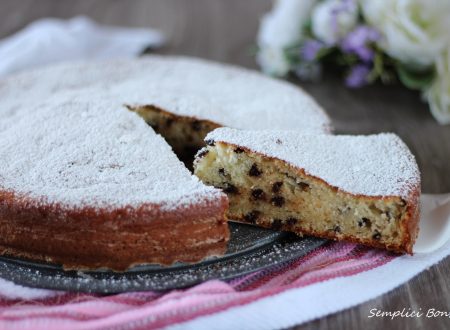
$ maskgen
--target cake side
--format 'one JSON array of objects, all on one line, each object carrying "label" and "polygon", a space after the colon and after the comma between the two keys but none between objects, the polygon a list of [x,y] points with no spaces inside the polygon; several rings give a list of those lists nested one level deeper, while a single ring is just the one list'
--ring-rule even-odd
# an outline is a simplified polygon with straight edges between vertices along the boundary
[{"label": "cake side", "polygon": [[177,210],[167,210],[160,205],[144,204],[138,207],[131,206],[116,208],[69,208],[56,204],[48,204],[25,197],[20,197],[13,193],[2,191],[0,195],[0,254],[60,264],[66,269],[88,269],[107,268],[117,271],[122,271],[137,264],[158,264],[169,265],[175,262],[195,263],[208,257],[222,255],[226,250],[229,234],[225,212],[228,206],[228,201],[225,195],[215,200],[200,200],[194,205],[181,207]]},{"label": "cake side", "polygon": [[245,146],[216,140],[209,140],[209,146],[198,153],[194,166],[196,175],[205,183],[221,188],[226,192],[230,200],[228,218],[273,229],[292,231],[300,235],[305,234],[334,239],[351,241],[404,253],[412,253],[412,248],[418,232],[419,210],[420,180],[404,186],[404,193],[396,195],[372,196],[359,193],[345,191],[338,187],[331,185],[322,178],[308,174],[304,168],[294,166],[286,161],[250,149]]}]

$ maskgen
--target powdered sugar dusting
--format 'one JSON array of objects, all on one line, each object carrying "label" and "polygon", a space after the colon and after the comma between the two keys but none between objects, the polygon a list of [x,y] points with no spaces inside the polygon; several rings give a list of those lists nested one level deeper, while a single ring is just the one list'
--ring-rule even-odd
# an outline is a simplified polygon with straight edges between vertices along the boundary
[{"label": "powdered sugar dusting", "polygon": [[162,203],[163,208],[171,209],[205,200],[212,200],[220,195],[220,191],[205,186],[184,167],[161,136],[157,135],[140,117],[114,102],[93,99],[89,101],[62,93],[57,96],[36,104],[25,112],[19,112],[1,121],[0,138],[1,143],[0,158],[4,160],[0,166],[0,188],[47,202],[73,206],[138,206],[144,203]]},{"label": "powdered sugar dusting", "polygon": [[304,135],[297,132],[289,131],[245,131],[227,128],[219,128],[208,134],[206,138],[245,147],[262,154],[281,159],[297,167],[303,168],[307,174],[321,178],[329,184],[349,193],[373,196],[400,196],[407,199],[412,190],[417,188],[420,182],[420,174],[414,157],[398,136],[389,133],[365,136]]},{"label": "powdered sugar dusting", "polygon": [[210,120],[225,126],[252,129],[277,129],[308,130],[318,132],[328,131],[330,123],[328,117],[316,102],[299,88],[287,83],[263,76],[259,73],[236,67],[200,60],[178,57],[168,57],[150,56],[139,59],[104,62],[94,62],[58,65],[14,76],[0,83],[0,92],[2,103],[11,102],[18,108],[63,91],[75,91],[88,96],[94,95],[116,101],[122,104],[155,105],[173,113]]},{"label": "powdered sugar dusting", "polygon": [[270,127],[282,129],[299,129],[310,132],[326,132],[329,124],[328,117],[315,102],[298,88],[244,69],[186,58],[150,56],[143,59],[63,64],[23,73],[0,81],[0,156],[3,161],[0,167],[0,188],[33,197],[74,206],[139,205],[143,203],[163,203],[163,207],[171,208],[198,202],[206,196],[211,200],[217,197],[218,191],[204,186],[185,169],[162,138],[156,134],[136,115],[125,109],[124,105],[154,105],[177,114],[212,120],[220,124],[243,128],[263,129]]}]

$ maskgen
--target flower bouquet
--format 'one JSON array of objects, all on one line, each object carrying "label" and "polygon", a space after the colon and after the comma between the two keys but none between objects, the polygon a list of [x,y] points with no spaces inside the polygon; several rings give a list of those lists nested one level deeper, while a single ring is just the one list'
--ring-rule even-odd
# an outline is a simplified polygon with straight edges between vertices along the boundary
[{"label": "flower bouquet", "polygon": [[420,90],[424,98],[429,104],[431,112],[440,124],[450,124],[450,0],[278,0],[272,11],[263,18],[258,35],[258,48],[257,61],[265,73],[282,77],[292,72],[302,79],[317,81],[325,67],[333,66],[342,70],[347,87],[356,88],[378,81],[387,84],[397,81],[412,89]]}]

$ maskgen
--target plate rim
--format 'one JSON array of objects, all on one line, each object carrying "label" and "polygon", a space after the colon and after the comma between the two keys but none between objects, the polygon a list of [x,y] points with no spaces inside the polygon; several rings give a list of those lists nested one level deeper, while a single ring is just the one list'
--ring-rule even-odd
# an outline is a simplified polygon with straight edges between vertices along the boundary
[{"label": "plate rim", "polygon": [[[60,265],[29,260],[8,256],[0,256],[0,277],[20,285],[36,288],[63,291],[108,294],[137,291],[164,291],[174,289],[183,289],[212,279],[229,280],[281,264],[303,256],[325,244],[328,240],[309,236],[299,237],[292,233],[283,232],[275,237],[275,241],[267,242],[257,247],[217,258],[211,258],[195,264],[183,264],[179,266],[156,269],[133,269],[123,272],[116,272],[109,270],[79,271],[75,270],[64,271]],[[179,283],[176,281],[169,285],[157,284],[158,277],[171,276],[184,276],[190,272],[194,274],[191,279],[183,280]],[[221,275],[220,271],[214,269],[231,264],[241,265],[247,263],[247,267],[243,269],[231,269]],[[264,261],[265,256],[272,254],[278,253],[279,259]],[[114,283],[120,280],[120,286]],[[206,270],[206,276],[201,275]],[[151,286],[149,283],[156,279]]]}]

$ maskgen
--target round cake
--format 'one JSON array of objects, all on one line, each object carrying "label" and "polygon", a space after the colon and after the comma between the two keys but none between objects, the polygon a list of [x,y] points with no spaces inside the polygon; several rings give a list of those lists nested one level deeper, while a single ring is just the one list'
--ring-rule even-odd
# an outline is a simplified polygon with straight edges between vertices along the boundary
[{"label": "round cake", "polygon": [[134,60],[64,64],[20,74],[0,81],[0,154],[3,160],[0,170],[0,253],[60,263],[67,268],[108,268],[122,270],[139,263],[170,264],[177,261],[192,262],[223,253],[229,236],[226,220],[227,198],[220,190],[205,186],[184,167],[172,150],[181,158],[202,146],[204,135],[218,126],[260,129],[274,128],[326,134],[330,128],[328,117],[313,100],[298,88],[244,69],[187,58],[153,56]]}]

